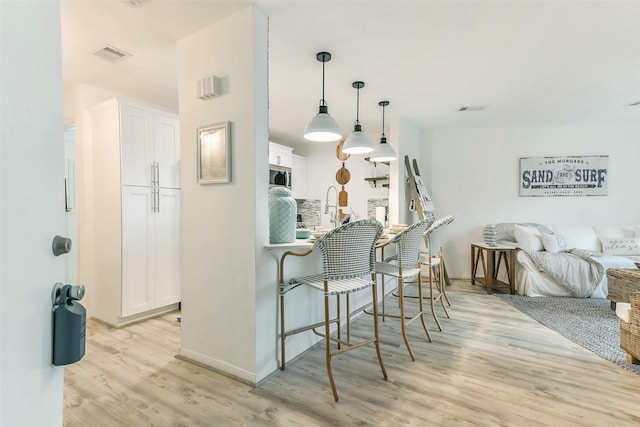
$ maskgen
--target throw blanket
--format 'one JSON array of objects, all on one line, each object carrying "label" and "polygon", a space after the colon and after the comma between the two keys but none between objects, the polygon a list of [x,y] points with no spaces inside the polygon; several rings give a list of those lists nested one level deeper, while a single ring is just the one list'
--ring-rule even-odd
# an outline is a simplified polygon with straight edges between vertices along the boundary
[{"label": "throw blanket", "polygon": [[568,252],[553,253],[544,251],[534,251],[529,248],[517,245],[518,249],[525,251],[531,258],[542,272],[546,273],[555,281],[569,290],[574,297],[589,297],[606,277],[605,273],[608,268],[636,268],[634,262],[626,258],[607,255],[583,249],[573,249]]}]

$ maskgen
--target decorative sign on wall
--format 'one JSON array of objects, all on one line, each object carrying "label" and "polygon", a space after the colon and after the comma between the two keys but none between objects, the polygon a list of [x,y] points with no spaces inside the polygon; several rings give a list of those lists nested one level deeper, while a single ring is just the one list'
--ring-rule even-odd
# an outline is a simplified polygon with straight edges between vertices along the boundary
[{"label": "decorative sign on wall", "polygon": [[550,197],[557,196],[606,196],[608,191],[608,156],[567,156],[563,157],[540,157],[520,158],[520,196],[526,196]]}]

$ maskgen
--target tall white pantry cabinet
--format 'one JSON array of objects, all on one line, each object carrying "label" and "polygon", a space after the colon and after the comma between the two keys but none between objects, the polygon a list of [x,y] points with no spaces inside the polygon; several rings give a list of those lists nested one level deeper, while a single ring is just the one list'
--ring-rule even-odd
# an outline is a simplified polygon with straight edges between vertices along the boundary
[{"label": "tall white pantry cabinet", "polygon": [[92,162],[92,211],[94,238],[92,243],[93,259],[93,281],[87,289],[94,294],[92,316],[112,325],[119,326],[175,308],[180,299],[180,155],[178,118],[174,115],[112,99],[89,110]]}]

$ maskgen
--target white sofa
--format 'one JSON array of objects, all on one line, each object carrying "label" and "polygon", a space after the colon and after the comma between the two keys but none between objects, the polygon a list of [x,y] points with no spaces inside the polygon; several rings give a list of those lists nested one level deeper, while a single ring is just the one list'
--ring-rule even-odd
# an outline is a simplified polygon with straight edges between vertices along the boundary
[{"label": "white sofa", "polygon": [[[521,248],[525,247],[534,252],[541,251],[555,253],[577,248],[599,253],[603,255],[594,259],[605,268],[636,268],[635,263],[640,262],[640,225],[626,226],[547,225],[503,223],[497,224],[499,241],[504,244],[511,244]],[[517,250],[516,259],[516,289],[518,294],[532,296],[576,296],[571,290],[562,285],[549,274],[543,271],[526,250]],[[602,279],[589,295],[577,295],[595,298],[606,298],[607,294],[606,273]]]}]

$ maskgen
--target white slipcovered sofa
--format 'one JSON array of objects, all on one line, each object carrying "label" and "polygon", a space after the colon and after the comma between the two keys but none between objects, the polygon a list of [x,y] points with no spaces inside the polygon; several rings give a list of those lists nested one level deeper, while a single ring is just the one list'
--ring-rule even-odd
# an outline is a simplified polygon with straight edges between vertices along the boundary
[{"label": "white slipcovered sofa", "polygon": [[635,263],[640,262],[640,225],[624,226],[547,225],[533,224],[497,223],[499,243],[512,245],[518,248],[516,256],[516,289],[518,294],[533,296],[569,296],[599,298],[606,298],[607,294],[606,268],[636,268]]}]

